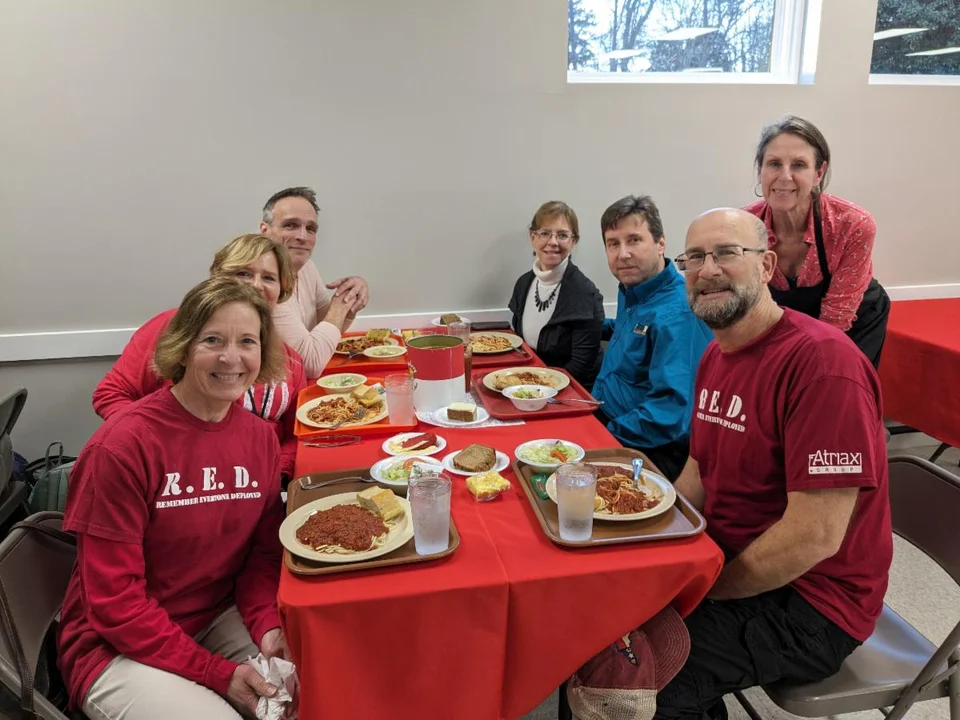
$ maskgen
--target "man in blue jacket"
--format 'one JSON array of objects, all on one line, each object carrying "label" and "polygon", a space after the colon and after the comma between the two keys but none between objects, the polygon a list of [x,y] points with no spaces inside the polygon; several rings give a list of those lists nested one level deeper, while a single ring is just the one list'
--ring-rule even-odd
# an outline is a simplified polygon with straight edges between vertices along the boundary
[{"label": "man in blue jacket", "polygon": [[610,431],[623,445],[641,450],[672,481],[678,476],[688,456],[692,401],[696,371],[700,358],[712,336],[706,325],[693,314],[687,300],[684,279],[665,255],[665,238],[658,208],[649,196],[627,196],[607,208],[600,221],[609,269],[620,282],[616,318],[604,321],[604,336],[609,342],[592,394],[605,403],[597,414]]}]

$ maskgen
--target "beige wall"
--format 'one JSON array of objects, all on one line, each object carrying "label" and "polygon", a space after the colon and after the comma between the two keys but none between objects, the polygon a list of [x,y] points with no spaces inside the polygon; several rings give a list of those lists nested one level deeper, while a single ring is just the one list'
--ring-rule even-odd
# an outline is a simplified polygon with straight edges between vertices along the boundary
[{"label": "beige wall", "polygon": [[[580,215],[583,236],[576,260],[612,301],[616,291],[600,249],[598,217],[609,202],[629,192],[650,192],[662,206],[671,254],[679,250],[687,222],[704,208],[753,200],[752,149],[762,124],[790,111],[818,122],[834,147],[834,191],[872,210],[877,220],[876,274],[888,287],[960,282],[960,204],[954,199],[960,147],[960,90],[956,87],[888,87],[867,85],[875,0],[826,0],[814,86],[567,85],[565,71],[566,3],[561,0],[409,0],[405,2],[338,0],[183,0],[149,3],[96,0],[37,0],[5,4],[0,31],[0,211],[5,221],[0,281],[0,334],[128,327],[175,303],[186,288],[203,276],[213,250],[235,234],[255,228],[261,203],[275,188],[311,183],[322,198],[321,235],[316,260],[325,277],[362,272],[374,287],[369,313],[504,307],[514,281],[530,260],[523,229],[539,202],[556,197],[572,204]],[[70,435],[75,449],[94,428],[88,396],[107,361],[0,365],[0,388],[27,383],[32,393],[18,439],[34,454],[47,439]]]}]

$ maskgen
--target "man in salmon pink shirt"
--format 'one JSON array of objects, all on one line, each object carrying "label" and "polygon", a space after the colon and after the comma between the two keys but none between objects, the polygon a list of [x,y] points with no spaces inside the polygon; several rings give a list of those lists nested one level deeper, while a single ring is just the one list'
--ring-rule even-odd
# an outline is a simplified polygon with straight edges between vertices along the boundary
[{"label": "man in salmon pink shirt", "polygon": [[880,389],[875,370],[841,330],[775,304],[767,286],[777,265],[776,253],[769,251],[764,223],[742,210],[721,209],[708,212],[693,222],[677,266],[684,272],[690,307],[713,331],[715,338],[703,355],[696,378],[689,459],[675,487],[705,514],[708,532],[726,554],[726,564],[704,602],[686,620],[692,647],[684,668],[658,695],[657,719],[726,718],[722,696],[733,691],[779,681],[807,684],[835,674],[847,656],[871,635],[882,608],[893,553]]}]

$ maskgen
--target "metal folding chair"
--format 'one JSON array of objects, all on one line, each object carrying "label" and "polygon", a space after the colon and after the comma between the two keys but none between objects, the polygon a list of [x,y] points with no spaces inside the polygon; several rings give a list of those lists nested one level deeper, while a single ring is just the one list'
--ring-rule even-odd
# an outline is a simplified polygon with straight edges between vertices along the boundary
[{"label": "metal folding chair", "polygon": [[[960,720],[960,621],[937,647],[885,604],[873,635],[848,657],[837,674],[816,683],[797,685],[782,682],[762,687],[772,701],[786,711],[804,717],[819,717],[876,709],[890,720],[899,720],[915,702],[949,696],[950,720]],[[911,543],[939,565],[960,586],[960,544],[956,536],[957,519],[960,515],[960,478],[926,460],[911,456],[898,456],[889,459],[889,491],[894,533]],[[734,694],[753,719],[760,717],[740,692]]]},{"label": "metal folding chair", "polygon": [[20,507],[25,508],[29,492],[26,482],[12,480],[13,466],[13,449],[11,433],[27,400],[27,389],[20,387],[0,399],[0,526],[7,522]]},{"label": "metal folding chair", "polygon": [[7,537],[0,542],[0,682],[20,701],[21,717],[48,720],[69,720],[46,697],[36,692],[35,679],[46,635],[60,609],[76,557],[76,546],[74,537],[60,530],[63,514],[54,512],[41,512],[13,526]]}]

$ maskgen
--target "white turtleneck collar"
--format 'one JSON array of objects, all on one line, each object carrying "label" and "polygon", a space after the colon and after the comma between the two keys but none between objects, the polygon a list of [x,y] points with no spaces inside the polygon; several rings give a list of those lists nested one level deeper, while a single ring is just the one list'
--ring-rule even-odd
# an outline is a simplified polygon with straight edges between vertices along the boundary
[{"label": "white turtleneck collar", "polygon": [[560,282],[570,262],[570,255],[568,255],[557,267],[551,270],[541,270],[535,257],[533,264],[533,272],[542,285],[555,285]]}]

